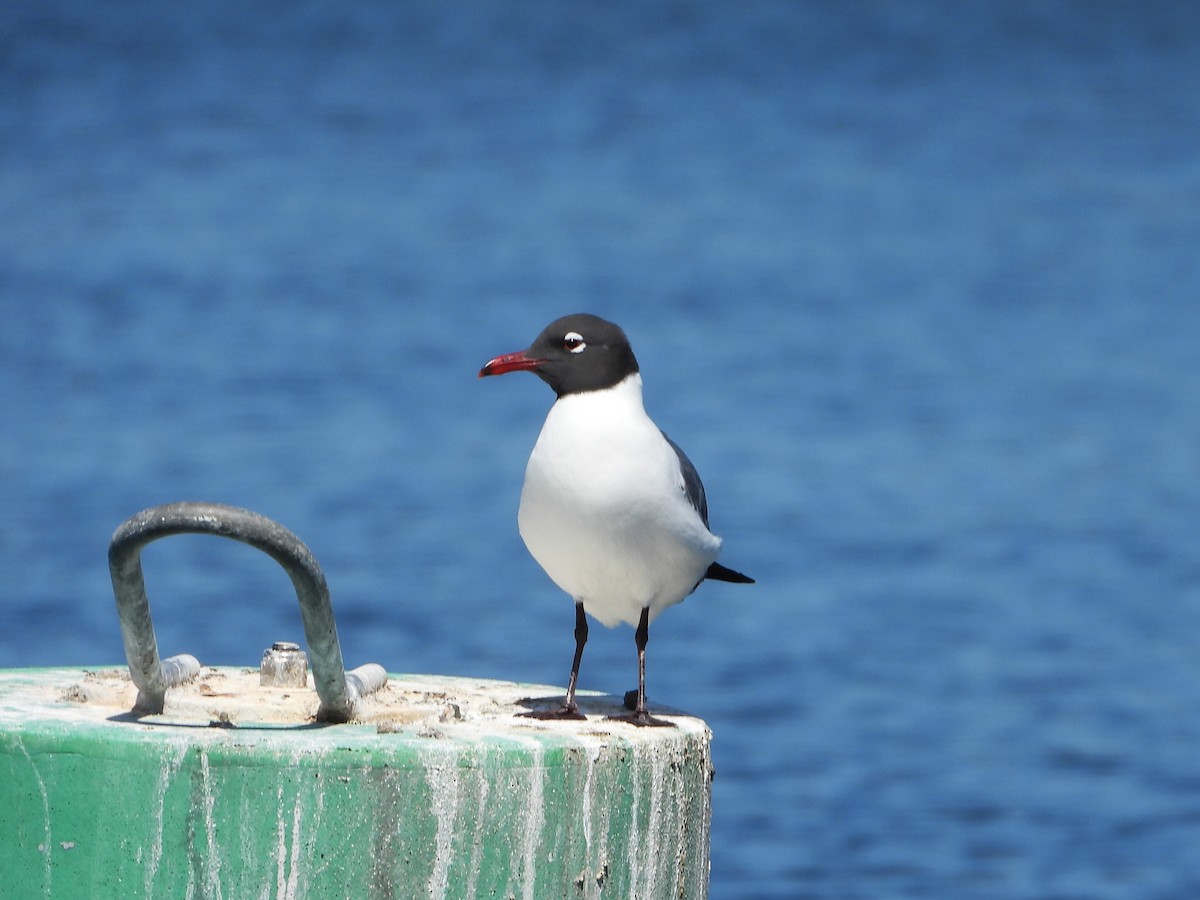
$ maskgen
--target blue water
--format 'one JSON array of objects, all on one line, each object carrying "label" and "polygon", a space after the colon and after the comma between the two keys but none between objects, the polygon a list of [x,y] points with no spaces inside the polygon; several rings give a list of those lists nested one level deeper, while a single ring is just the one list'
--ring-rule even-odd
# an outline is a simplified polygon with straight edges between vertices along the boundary
[{"label": "blue water", "polygon": [[[108,535],[126,516],[157,503],[195,498],[251,507],[295,529],[319,557],[330,581],[347,661],[407,670],[562,683],[570,656],[572,609],[524,552],[514,523],[523,465],[552,396],[535,378],[475,379],[484,359],[525,346],[550,318],[585,309],[623,323],[641,359],[649,409],[703,473],[726,563],[759,578],[753,588],[709,584],[657,622],[649,650],[650,698],[702,715],[715,730],[714,898],[1188,898],[1200,896],[1200,54],[1200,12],[1192,3],[609,3],[103,4],[25,0],[0,10],[0,666],[114,663],[123,658],[105,562]],[[270,640],[299,637],[291,586],[271,561],[231,542],[186,536],[151,546],[144,556],[161,647],[215,664],[252,664]],[[581,685],[620,692],[634,684],[632,634],[593,629]]]}]

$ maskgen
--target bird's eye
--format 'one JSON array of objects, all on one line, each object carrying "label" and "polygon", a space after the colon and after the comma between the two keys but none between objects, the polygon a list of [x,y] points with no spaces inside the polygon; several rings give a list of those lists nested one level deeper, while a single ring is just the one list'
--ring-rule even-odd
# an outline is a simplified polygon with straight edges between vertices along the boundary
[{"label": "bird's eye", "polygon": [[563,349],[571,353],[579,353],[586,349],[587,345],[580,334],[575,332],[570,332],[565,335],[562,342]]}]

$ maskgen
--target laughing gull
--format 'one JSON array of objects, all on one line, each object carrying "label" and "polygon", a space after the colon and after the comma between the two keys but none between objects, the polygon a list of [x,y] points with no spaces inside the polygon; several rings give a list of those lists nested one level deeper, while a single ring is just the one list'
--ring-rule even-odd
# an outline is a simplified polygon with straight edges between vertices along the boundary
[{"label": "laughing gull", "polygon": [[496,357],[483,365],[479,377],[529,370],[541,378],[557,393],[527,465],[518,516],[519,531],[530,553],[553,581],[576,601],[575,652],[566,695],[560,710],[527,713],[534,718],[584,719],[574,698],[579,667],[588,632],[586,612],[608,628],[623,622],[635,625],[639,683],[630,716],[614,717],[640,725],[670,725],[646,712],[645,655],[649,624],[665,608],[683,600],[705,579],[752,584],[754,579],[715,563],[722,541],[709,530],[705,492],[697,471],[682,450],[656,426],[644,411],[639,367],[625,333],[615,324],[587,313],[563,317],[548,325],[528,349]]}]

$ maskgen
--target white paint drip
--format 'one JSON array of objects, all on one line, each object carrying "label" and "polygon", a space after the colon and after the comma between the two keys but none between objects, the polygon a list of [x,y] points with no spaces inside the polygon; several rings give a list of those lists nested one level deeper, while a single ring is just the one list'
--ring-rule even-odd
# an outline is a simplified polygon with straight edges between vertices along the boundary
[{"label": "white paint drip", "polygon": [[666,780],[666,754],[663,747],[652,746],[647,748],[650,758],[650,808],[647,829],[639,843],[644,844],[646,853],[646,863],[644,868],[646,879],[643,897],[654,897],[658,870],[662,862],[659,838],[663,828],[662,815],[662,793]]},{"label": "white paint drip", "polygon": [[43,820],[44,840],[38,849],[44,856],[43,864],[44,868],[43,880],[46,897],[52,896],[52,862],[51,857],[52,835],[50,809],[47,791],[44,780],[23,742],[18,737],[16,744],[29,764],[34,777],[43,807]]},{"label": "white paint drip", "polygon": [[593,811],[593,784],[595,768],[590,753],[585,766],[584,780],[582,793],[583,813],[582,820],[584,837],[585,853],[586,858],[591,859],[593,847],[593,831],[592,827]]},{"label": "white paint drip", "polygon": [[[280,782],[276,791],[276,846],[275,851],[276,873],[273,887],[269,882],[263,885],[261,896],[265,898],[273,896],[279,900],[296,900],[302,895],[301,878],[310,883],[328,866],[326,862],[315,868],[313,841],[305,839],[305,824],[314,835],[320,834],[324,795],[319,781],[303,780]],[[299,770],[305,753],[298,749],[280,759],[280,763]],[[257,816],[259,808],[252,804],[243,810],[244,815]],[[290,802],[290,822],[288,815]]]},{"label": "white paint drip", "polygon": [[180,769],[188,751],[188,746],[184,741],[171,746],[171,752],[165,753],[159,770],[155,793],[155,808],[152,814],[154,831],[150,847],[149,857],[144,875],[144,890],[147,897],[154,896],[154,883],[162,856],[165,803],[166,794],[173,779]]},{"label": "white paint drip", "polygon": [[[671,794],[674,804],[672,827],[677,830],[684,829],[687,815],[688,798],[683,790],[675,790]],[[672,872],[673,878],[672,895],[677,896],[679,892],[680,881],[686,877],[683,868],[685,855],[681,852],[682,848],[677,844]],[[673,748],[672,757],[678,767],[678,778],[686,778],[685,770],[688,760],[681,743]]]},{"label": "white paint drip", "polygon": [[295,900],[298,896],[299,876],[303,867],[298,859],[298,855],[303,845],[301,830],[302,814],[302,804],[299,796],[297,795],[293,810],[291,836],[291,850],[289,861],[288,877],[281,896],[283,900]]},{"label": "white paint drip", "polygon": [[603,871],[607,864],[607,841],[611,806],[608,798],[602,795],[596,802],[595,785],[603,744],[597,741],[585,739],[581,736],[580,743],[585,749],[585,769],[582,796],[583,809],[582,813],[585,850],[585,863],[590,867],[582,873],[584,890],[586,898],[599,898],[603,884]]},{"label": "white paint drip", "polygon": [[[318,866],[314,857],[317,851],[314,841],[309,841],[303,848],[306,854],[305,860],[301,870],[306,873],[309,880],[314,880],[328,868],[330,861],[327,856]],[[321,835],[323,814],[325,799],[325,791],[319,782],[314,782],[316,799],[311,817],[311,829],[314,835]]]},{"label": "white paint drip", "polygon": [[527,815],[524,821],[519,862],[515,869],[520,876],[523,900],[535,900],[537,865],[537,850],[544,823],[544,806],[546,770],[544,764],[545,744],[535,736],[514,736],[516,741],[530,749],[531,761],[528,771],[529,784],[528,788]]},{"label": "white paint drip", "polygon": [[[285,861],[287,857],[286,834],[286,827],[283,812],[283,786],[281,782],[277,787],[276,832],[276,873],[275,896],[282,898],[286,889],[286,880]],[[264,886],[264,896],[267,896],[268,886]]]},{"label": "white paint drip", "polygon": [[487,802],[490,789],[490,779],[485,766],[481,765],[476,768],[478,783],[477,790],[478,798],[471,854],[470,871],[471,875],[467,887],[466,900],[475,900],[478,886],[478,874],[480,870],[484,846],[484,826],[487,819]]},{"label": "white paint drip", "polygon": [[213,788],[211,771],[208,753],[202,748],[199,755],[201,767],[201,779],[207,848],[207,863],[204,874],[205,888],[205,896],[211,900],[221,900],[222,896],[220,877],[220,849],[217,838],[214,815],[216,797]]},{"label": "white paint drip", "polygon": [[[680,733],[673,741],[634,745],[633,752],[638,759],[636,769],[649,769],[650,779],[635,779],[630,820],[631,824],[628,853],[631,891],[634,897],[679,896],[680,880],[688,874],[681,869],[687,848],[673,839],[684,829],[689,799],[678,789],[679,781],[685,777],[684,768],[686,761],[684,734]],[[643,802],[649,803],[645,823],[641,823]],[[669,878],[671,884],[660,887],[661,878]],[[666,847],[663,842],[664,836],[669,839]],[[699,879],[705,885],[707,879]]]},{"label": "white paint drip", "polygon": [[461,785],[458,768],[452,759],[448,762],[431,763],[425,767],[426,780],[429,786],[433,803],[433,812],[436,820],[435,857],[427,886],[431,900],[443,900],[447,890],[450,865],[453,853],[453,845]]},{"label": "white paint drip", "polygon": [[[628,853],[628,863],[630,878],[630,889],[635,898],[643,895],[638,893],[636,889],[639,874],[645,867],[645,856],[640,838],[639,813],[641,795],[636,777],[633,781],[633,789],[631,798],[630,827]],[[636,754],[636,748],[631,748],[631,752]]]}]

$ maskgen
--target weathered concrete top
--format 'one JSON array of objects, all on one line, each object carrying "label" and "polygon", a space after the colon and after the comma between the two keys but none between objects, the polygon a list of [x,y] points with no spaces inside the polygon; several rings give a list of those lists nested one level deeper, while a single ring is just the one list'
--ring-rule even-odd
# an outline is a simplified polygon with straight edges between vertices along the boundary
[{"label": "weathered concrete top", "polygon": [[357,720],[341,725],[318,725],[314,720],[319,703],[309,675],[309,689],[260,687],[258,668],[204,667],[197,678],[169,691],[163,714],[135,717],[130,713],[138,692],[124,667],[90,669],[66,668],[0,670],[0,730],[18,732],[30,727],[102,730],[107,741],[186,734],[188,741],[229,743],[280,741],[313,749],[321,744],[361,743],[447,740],[456,742],[495,739],[527,741],[672,745],[682,738],[708,740],[708,728],[702,721],[674,710],[654,710],[675,728],[642,728],[604,718],[624,711],[618,697],[581,691],[579,701],[587,721],[549,721],[518,717],[522,712],[551,705],[562,695],[558,687],[448,676],[390,675],[385,688],[362,699]]}]

